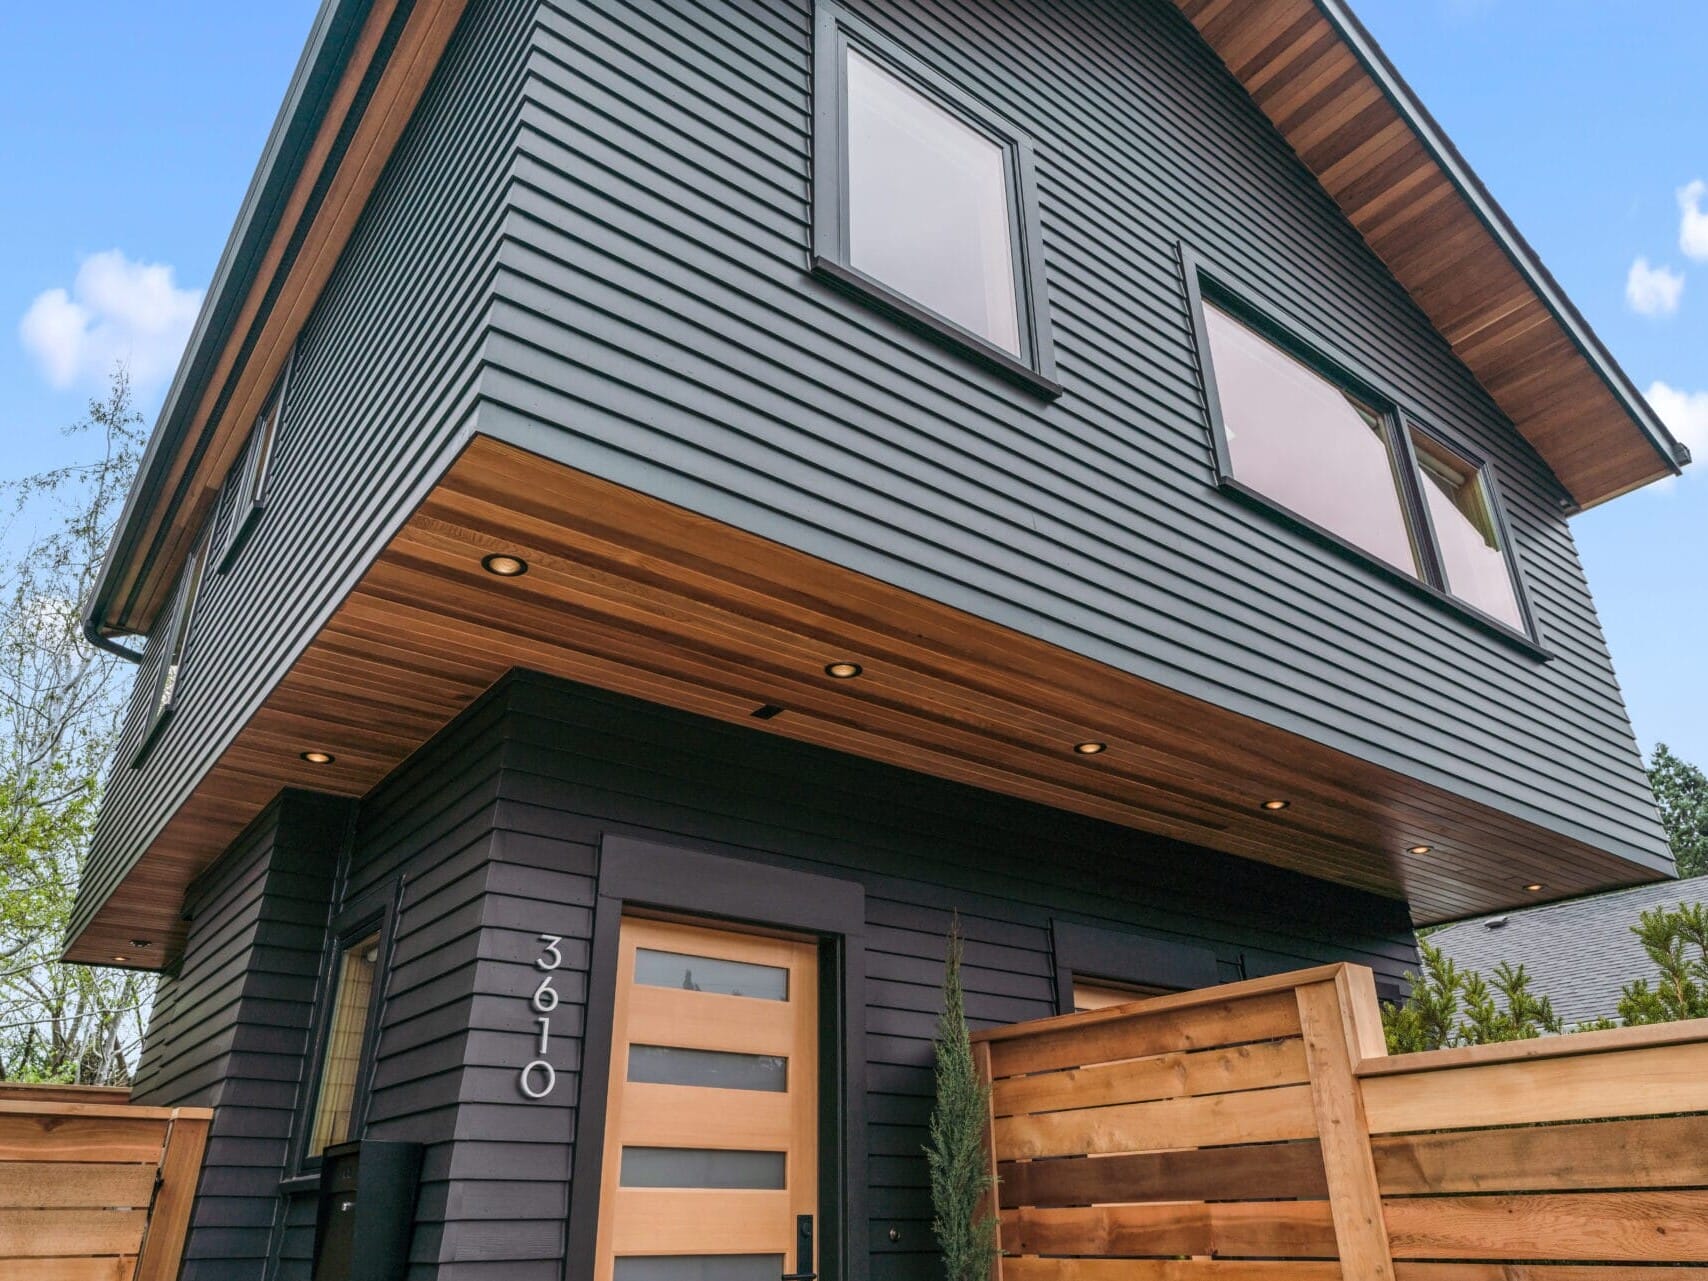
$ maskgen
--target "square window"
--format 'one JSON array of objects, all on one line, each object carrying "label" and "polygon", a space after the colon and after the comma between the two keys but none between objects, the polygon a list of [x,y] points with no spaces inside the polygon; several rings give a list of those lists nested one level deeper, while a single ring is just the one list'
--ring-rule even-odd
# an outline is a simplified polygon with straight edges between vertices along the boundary
[{"label": "square window", "polygon": [[818,271],[938,339],[978,357],[1052,395],[1057,389],[1047,320],[1042,314],[1042,260],[1029,144],[1017,131],[919,64],[887,39],[832,4],[821,2],[815,46],[815,93],[819,98],[814,156],[814,262]]}]

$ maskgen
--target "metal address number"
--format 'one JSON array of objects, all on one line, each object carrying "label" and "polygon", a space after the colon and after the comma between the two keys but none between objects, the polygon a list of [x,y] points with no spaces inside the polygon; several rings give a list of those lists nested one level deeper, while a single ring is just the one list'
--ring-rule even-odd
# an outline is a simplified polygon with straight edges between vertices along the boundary
[{"label": "metal address number", "polygon": [[540,1099],[549,1095],[555,1087],[557,1074],[547,1058],[550,1032],[550,1015],[559,1005],[559,993],[551,986],[553,973],[560,968],[563,960],[559,948],[563,936],[540,934],[539,939],[544,945],[541,956],[534,961],[537,968],[546,972],[528,1002],[536,1015],[534,1021],[538,1029],[537,1057],[524,1066],[519,1075],[519,1089],[528,1099]]}]

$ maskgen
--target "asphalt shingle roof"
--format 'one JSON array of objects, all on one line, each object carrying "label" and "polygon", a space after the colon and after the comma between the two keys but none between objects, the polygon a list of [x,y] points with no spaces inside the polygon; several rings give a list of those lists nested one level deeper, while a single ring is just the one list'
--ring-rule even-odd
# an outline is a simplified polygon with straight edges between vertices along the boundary
[{"label": "asphalt shingle roof", "polygon": [[1490,980],[1498,963],[1524,964],[1533,977],[1530,990],[1549,999],[1567,1027],[1601,1017],[1615,1018],[1622,988],[1639,977],[1654,981],[1657,970],[1631,930],[1645,911],[1687,903],[1708,902],[1708,877],[1654,884],[1460,922],[1428,934],[1427,941],[1450,957],[1461,970],[1475,970]]}]

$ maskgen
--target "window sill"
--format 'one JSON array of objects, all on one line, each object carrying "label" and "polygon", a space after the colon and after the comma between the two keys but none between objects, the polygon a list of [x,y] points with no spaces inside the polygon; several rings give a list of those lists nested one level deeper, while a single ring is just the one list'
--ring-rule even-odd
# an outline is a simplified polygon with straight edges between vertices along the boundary
[{"label": "window sill", "polygon": [[863,272],[823,255],[813,255],[813,273],[845,293],[861,299],[928,338],[984,365],[1011,381],[1049,400],[1057,399],[1064,390],[1060,383],[1007,352],[913,301]]},{"label": "window sill", "polygon": [[279,1181],[278,1190],[281,1195],[293,1196],[319,1192],[321,1184],[321,1175],[318,1169],[309,1172],[283,1178]]},{"label": "window sill", "polygon": [[1218,482],[1221,489],[1245,505],[1304,534],[1315,542],[1377,571],[1387,579],[1447,610],[1461,620],[1534,659],[1545,662],[1552,661],[1556,656],[1530,635],[1515,629],[1427,582],[1396,567],[1230,476],[1222,475]]}]

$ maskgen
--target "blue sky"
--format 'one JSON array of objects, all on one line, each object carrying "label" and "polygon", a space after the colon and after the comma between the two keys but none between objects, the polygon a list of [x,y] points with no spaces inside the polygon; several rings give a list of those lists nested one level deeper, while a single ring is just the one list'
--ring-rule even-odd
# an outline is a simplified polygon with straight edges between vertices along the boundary
[{"label": "blue sky", "polygon": [[[1701,472],[1588,512],[1573,523],[1643,747],[1660,740],[1708,766],[1708,679],[1701,664],[1708,608],[1708,191],[1697,261],[1682,249],[1680,190],[1708,178],[1708,6],[1694,0],[1617,5],[1601,0],[1352,0],[1354,8],[1641,389],[1663,384],[1661,409],[1697,441]],[[130,354],[148,410],[156,408],[201,289],[209,279],[315,11],[313,0],[180,0],[168,6],[64,0],[52,5],[5,5],[0,26],[0,159],[11,193],[0,212],[0,385],[6,397],[4,476],[59,462],[67,448],[57,429],[75,417],[116,351]]]}]

